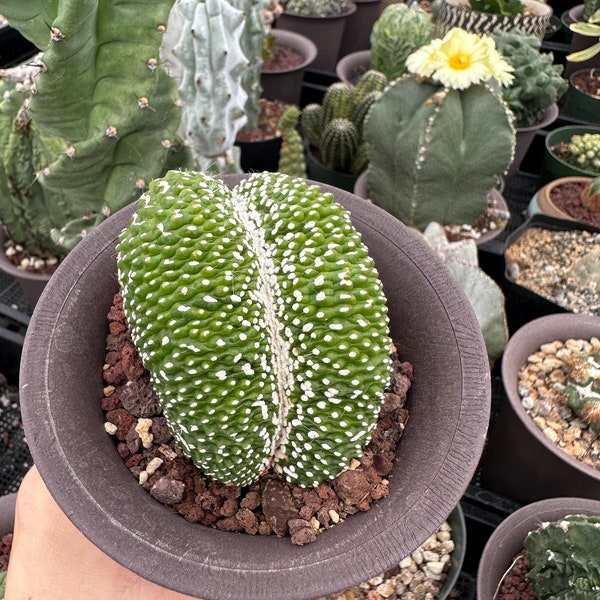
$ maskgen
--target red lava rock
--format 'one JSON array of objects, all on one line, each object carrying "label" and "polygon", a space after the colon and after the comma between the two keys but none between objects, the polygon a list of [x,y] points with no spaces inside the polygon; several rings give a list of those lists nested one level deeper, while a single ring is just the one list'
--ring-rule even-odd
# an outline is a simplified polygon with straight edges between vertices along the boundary
[{"label": "red lava rock", "polygon": [[128,380],[123,369],[121,362],[118,362],[106,369],[103,373],[103,377],[106,383],[115,386],[124,384]]},{"label": "red lava rock", "polygon": [[361,468],[356,468],[358,469],[345,471],[338,475],[334,481],[334,485],[336,493],[346,504],[359,505],[363,503],[364,499],[368,497],[375,486],[381,480],[373,468],[369,468],[365,469]]},{"label": "red lava rock", "polygon": [[266,484],[262,496],[262,501],[263,511],[267,521],[275,533],[282,536],[286,534],[288,521],[298,515],[298,510],[288,486],[282,481],[273,479],[269,479]]},{"label": "red lava rock", "polygon": [[162,503],[172,505],[181,502],[185,486],[183,482],[170,479],[166,477],[161,477],[152,487],[150,490],[150,494],[157,500]]},{"label": "red lava rock", "polygon": [[148,376],[146,376],[130,383],[124,387],[120,394],[121,402],[124,408],[136,417],[143,417],[145,418],[157,415],[161,412],[158,395],[156,394]]},{"label": "red lava rock", "polygon": [[116,437],[121,441],[125,441],[127,434],[131,427],[137,423],[137,419],[124,409],[122,407],[111,411],[106,414],[106,420],[111,423],[117,426]]},{"label": "red lava rock", "polygon": [[[123,348],[121,352],[121,360],[125,374],[130,381],[135,381],[142,377],[145,372],[145,369],[143,365],[142,360],[133,343],[128,343]],[[158,397],[156,401],[158,405]]]},{"label": "red lava rock", "polygon": [[311,525],[309,521],[302,519],[290,519],[288,525],[292,541],[295,545],[303,545],[307,543],[311,543],[316,540],[317,534],[315,530]]},{"label": "red lava rock", "polygon": [[526,574],[530,571],[531,566],[523,550],[513,563],[509,571],[505,574],[500,587],[496,596],[496,600],[538,600],[529,582],[526,578]]},{"label": "red lava rock", "polygon": [[245,532],[249,534],[254,535],[258,532],[258,528],[259,522],[257,517],[249,508],[243,508],[236,514],[236,518],[241,527]]}]

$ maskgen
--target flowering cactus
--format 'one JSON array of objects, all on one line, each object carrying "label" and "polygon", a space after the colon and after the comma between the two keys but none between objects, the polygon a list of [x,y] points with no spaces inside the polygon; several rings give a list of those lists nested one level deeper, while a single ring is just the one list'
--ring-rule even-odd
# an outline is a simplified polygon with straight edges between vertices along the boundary
[{"label": "flowering cactus", "polygon": [[249,484],[271,466],[290,482],[309,487],[336,476],[362,450],[375,426],[391,367],[386,302],[374,265],[344,209],[318,187],[279,173],[256,173],[231,190],[220,181],[200,173],[172,172],[153,182],[138,203],[138,210],[118,244],[118,274],[131,335],[151,376],[172,431],[184,451],[208,476],[237,485]]},{"label": "flowering cactus", "polygon": [[512,113],[502,98],[496,83],[510,84],[512,69],[496,50],[492,39],[454,28],[442,39],[437,39],[408,56],[407,63],[409,73],[390,83],[368,113],[364,126],[369,161],[368,180],[369,197],[377,204],[410,226],[423,230],[432,220],[442,224],[474,224],[487,208],[487,195],[513,160],[515,137]]},{"label": "flowering cactus", "polygon": [[584,515],[570,515],[559,521],[545,523],[536,530],[529,533],[525,539],[524,544],[527,557],[532,566],[527,576],[538,600],[596,600],[600,594],[600,517]]},{"label": "flowering cactus", "polygon": [[4,0],[1,10],[12,25],[44,52],[36,61],[39,73],[33,83],[32,93],[6,82],[0,104],[1,155],[0,160],[0,216],[11,237],[34,254],[63,256],[93,227],[109,215],[135,199],[150,180],[164,173],[168,166],[184,166],[189,158],[186,153],[172,154],[181,143],[177,133],[182,111],[176,106],[177,89],[158,61],[159,48],[173,0],[146,0],[141,11],[139,2],[57,0],[50,3],[40,0]]}]

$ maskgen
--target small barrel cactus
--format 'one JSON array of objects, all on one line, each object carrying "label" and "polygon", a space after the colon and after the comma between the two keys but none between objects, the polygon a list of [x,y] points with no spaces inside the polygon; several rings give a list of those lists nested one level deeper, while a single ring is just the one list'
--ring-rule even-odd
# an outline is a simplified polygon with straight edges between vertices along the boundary
[{"label": "small barrel cactus", "polygon": [[600,133],[585,133],[580,135],[575,134],[567,145],[567,153],[564,160],[577,167],[584,170],[600,174]]},{"label": "small barrel cactus", "polygon": [[596,213],[600,212],[600,177],[595,177],[585,187],[582,193],[581,202],[584,207],[591,212]]},{"label": "small barrel cactus", "polygon": [[600,516],[570,515],[559,521],[547,522],[527,535],[524,541],[524,545],[527,557],[532,566],[527,577],[538,600],[596,600],[600,595]]},{"label": "small barrel cactus", "polygon": [[566,385],[564,392],[568,400],[568,404],[577,415],[595,431],[600,433],[600,352],[586,355],[576,355],[565,360],[567,375]]},{"label": "small barrel cactus", "polygon": [[416,4],[409,6],[405,3],[394,3],[385,8],[373,25],[370,37],[370,65],[372,69],[382,72],[390,81],[402,75],[407,72],[406,59],[413,52],[422,46],[430,42],[433,36],[433,24],[429,15]]},{"label": "small barrel cactus", "polygon": [[348,212],[318,187],[279,173],[255,173],[231,190],[221,181],[200,173],[174,171],[153,182],[138,203],[138,209],[118,246],[118,274],[131,335],[151,376],[173,434],[197,466],[214,479],[236,485],[247,485],[271,467],[290,482],[311,487],[335,476],[361,453],[376,423],[391,368],[386,302],[375,266],[352,223]]}]

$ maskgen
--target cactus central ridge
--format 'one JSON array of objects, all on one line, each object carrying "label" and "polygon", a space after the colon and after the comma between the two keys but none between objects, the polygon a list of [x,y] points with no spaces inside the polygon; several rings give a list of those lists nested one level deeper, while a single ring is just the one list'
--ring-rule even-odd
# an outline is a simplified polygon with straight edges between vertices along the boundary
[{"label": "cactus central ridge", "polygon": [[118,243],[118,269],[124,307],[133,340],[151,377],[172,432],[184,451],[205,474],[225,483],[247,485],[271,468],[292,483],[311,487],[334,477],[363,452],[376,422],[391,368],[386,301],[374,264],[345,210],[317,186],[277,173],[256,173],[232,189],[205,174],[173,171],[153,182],[138,203],[138,210]]}]

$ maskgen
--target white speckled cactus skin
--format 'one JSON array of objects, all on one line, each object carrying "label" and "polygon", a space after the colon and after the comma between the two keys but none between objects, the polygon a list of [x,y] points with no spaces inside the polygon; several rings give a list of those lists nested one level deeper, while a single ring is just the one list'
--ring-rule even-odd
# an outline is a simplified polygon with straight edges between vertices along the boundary
[{"label": "white speckled cactus skin", "polygon": [[207,475],[227,483],[246,486],[272,467],[290,482],[309,487],[335,477],[356,456],[361,455],[375,425],[391,369],[386,301],[376,269],[347,212],[317,186],[277,173],[254,174],[231,191],[220,181],[199,173],[170,172],[164,179],[154,181],[139,201],[136,215],[122,235],[118,248],[118,269],[125,311],[134,341],[153,380],[172,431],[186,453]]}]

